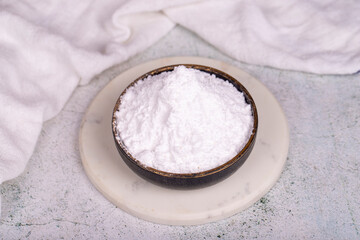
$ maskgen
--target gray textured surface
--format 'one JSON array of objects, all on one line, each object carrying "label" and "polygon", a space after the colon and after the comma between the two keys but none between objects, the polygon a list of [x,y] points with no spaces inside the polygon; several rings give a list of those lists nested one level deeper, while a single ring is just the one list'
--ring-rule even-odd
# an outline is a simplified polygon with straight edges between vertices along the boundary
[{"label": "gray textured surface", "polygon": [[[57,117],[45,123],[35,151],[24,173],[16,179],[3,183],[0,187],[2,199],[2,213],[0,223],[0,238],[5,239],[131,239],[260,239],[360,239],[360,158],[358,153],[360,145],[360,75],[339,76],[315,75],[244,64],[233,60],[184,29],[177,27],[157,44],[126,62],[107,70],[93,79],[89,85],[78,87],[65,107]],[[281,104],[288,119],[290,131],[290,146],[288,160],[282,175],[276,185],[258,202],[243,212],[224,220],[208,224],[188,227],[159,225],[140,220],[118,209],[103,197],[89,181],[81,164],[78,148],[78,136],[81,119],[87,107],[98,91],[116,75],[129,68],[146,61],[162,57],[184,55],[208,57],[228,62],[252,74],[268,87]]]}]

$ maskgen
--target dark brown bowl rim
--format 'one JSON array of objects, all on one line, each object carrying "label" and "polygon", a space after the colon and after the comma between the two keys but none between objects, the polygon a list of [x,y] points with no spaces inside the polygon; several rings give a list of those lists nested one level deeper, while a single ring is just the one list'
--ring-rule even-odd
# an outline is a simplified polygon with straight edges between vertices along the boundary
[{"label": "dark brown bowl rim", "polygon": [[[233,77],[226,73],[212,67],[202,65],[194,64],[175,64],[161,67],[150,71],[142,75],[136,79],[130,84],[125,88],[118,98],[115,105],[113,109],[112,118],[112,129],[114,137],[116,143],[136,165],[145,170],[154,173],[163,177],[172,178],[199,178],[215,174],[231,166],[236,162],[240,160],[241,158],[247,151],[255,139],[258,126],[258,118],[257,109],[254,101],[252,97],[246,88],[238,81]],[[192,173],[174,173],[162,171],[145,165],[131,155],[131,154],[124,145],[122,141],[119,141],[120,137],[116,127],[116,118],[115,114],[118,109],[121,102],[121,98],[126,92],[129,88],[133,86],[139,81],[151,76],[159,74],[163,72],[171,71],[177,66],[183,66],[195,69],[219,76],[224,80],[231,80],[229,81],[232,85],[236,84],[238,89],[239,87],[244,94],[247,101],[251,106],[253,117],[253,129],[251,134],[247,142],[238,154],[223,164],[217,167],[204,171]]]}]

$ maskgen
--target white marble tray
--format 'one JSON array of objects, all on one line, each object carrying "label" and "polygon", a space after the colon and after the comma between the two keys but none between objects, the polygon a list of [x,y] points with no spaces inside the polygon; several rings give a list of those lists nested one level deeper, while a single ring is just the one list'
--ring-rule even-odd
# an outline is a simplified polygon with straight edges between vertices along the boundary
[{"label": "white marble tray", "polygon": [[[88,177],[101,193],[114,204],[125,211],[140,218],[157,223],[175,225],[192,225],[210,222],[225,218],[235,214],[248,207],[265,195],[276,182],[281,173],[287,157],[289,142],[289,133],[286,118],[279,104],[267,88],[256,79],[239,69],[222,62],[210,59],[195,57],[174,57],[155,60],[134,67],[124,72],[111,81],[95,98],[89,107],[84,117],[80,131],[80,151],[83,164]],[[252,95],[257,106],[259,117],[259,123],[257,139],[253,151],[243,166],[227,179],[213,186],[195,190],[173,190],[157,186],[144,180],[131,171],[122,160],[116,149],[111,132],[111,120],[113,107],[119,95],[128,84],[141,75],[153,69],[167,65],[184,63],[207,65],[223,71],[233,76],[245,86]]]}]

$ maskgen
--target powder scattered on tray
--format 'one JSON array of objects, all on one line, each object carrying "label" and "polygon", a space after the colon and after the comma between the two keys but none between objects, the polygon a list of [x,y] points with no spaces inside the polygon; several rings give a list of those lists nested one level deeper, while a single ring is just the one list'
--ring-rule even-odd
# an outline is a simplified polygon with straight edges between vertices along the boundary
[{"label": "powder scattered on tray", "polygon": [[208,170],[221,165],[235,156],[244,146],[250,137],[253,127],[253,118],[250,104],[246,103],[243,93],[239,91],[230,83],[210,74],[183,66],[179,66],[172,71],[163,73],[138,81],[123,94],[119,108],[116,113],[117,129],[120,134],[120,138],[130,154],[146,166],[167,172],[178,173],[194,173]]}]

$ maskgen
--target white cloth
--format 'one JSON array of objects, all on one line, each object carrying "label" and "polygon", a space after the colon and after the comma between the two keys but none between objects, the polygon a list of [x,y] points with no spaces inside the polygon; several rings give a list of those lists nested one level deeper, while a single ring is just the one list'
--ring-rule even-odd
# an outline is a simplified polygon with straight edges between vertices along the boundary
[{"label": "white cloth", "polygon": [[150,12],[125,16],[115,9],[121,10],[125,1],[36,1],[32,2],[16,1],[0,2],[0,134],[0,183],[17,176],[22,172],[34,149],[43,122],[55,116],[62,108],[78,84],[86,84],[96,74],[116,63],[123,61],[154,43],[171,29],[175,24],[162,14],[158,12]]},{"label": "white cloth", "polygon": [[165,10],[166,14],[174,21],[190,29],[215,46],[219,49],[238,60],[253,64],[264,65],[284,69],[295,70],[323,74],[351,74],[360,70],[360,1],[347,1],[325,0],[310,1],[260,0],[246,0],[240,1],[230,0],[228,1],[208,1]]},{"label": "white cloth", "polygon": [[120,63],[151,45],[163,36],[177,24],[181,25],[191,30],[222,51],[240,61],[279,68],[325,74],[348,74],[357,72],[360,68],[360,2],[325,0],[312,1],[248,0],[197,1],[135,0],[131,1],[121,0],[93,1],[89,0],[75,1],[50,1],[0,0],[0,183],[20,175],[33,152],[43,122],[55,116],[62,108],[78,84],[86,84],[96,74],[116,63]]}]

